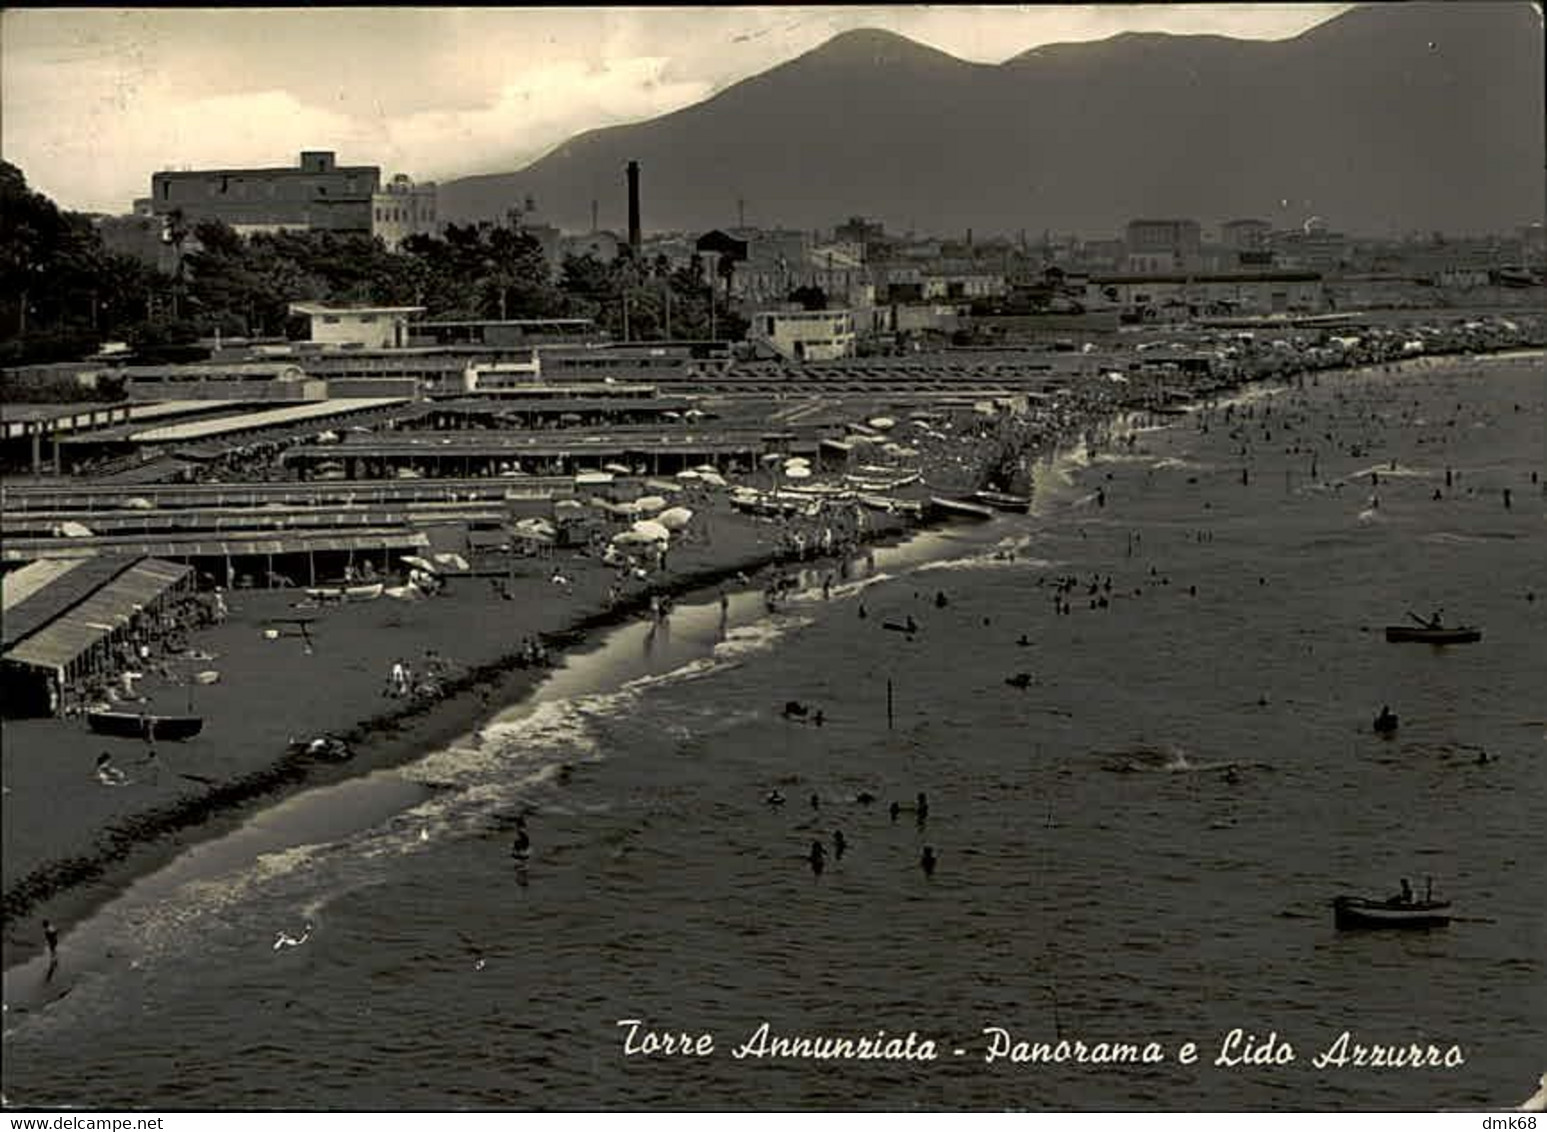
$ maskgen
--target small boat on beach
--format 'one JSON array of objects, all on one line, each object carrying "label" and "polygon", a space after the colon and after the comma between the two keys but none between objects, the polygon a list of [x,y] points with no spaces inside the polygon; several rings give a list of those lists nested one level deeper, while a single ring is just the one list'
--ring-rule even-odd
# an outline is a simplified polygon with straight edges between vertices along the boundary
[{"label": "small boat on beach", "polygon": [[1422,900],[1404,900],[1399,897],[1386,900],[1375,900],[1362,897],[1340,896],[1333,901],[1335,925],[1338,930],[1376,929],[1426,929],[1448,926],[1451,920],[1449,901]]},{"label": "small boat on beach", "polygon": [[942,497],[930,497],[929,502],[934,511],[953,517],[981,520],[990,520],[994,518],[994,511],[990,507],[968,501],[947,499]]},{"label": "small boat on beach", "polygon": [[305,590],[308,597],[320,602],[361,602],[374,600],[382,596],[385,591],[385,583],[379,583],[341,585],[337,586],[310,587]]},{"label": "small boat on beach", "polygon": [[1017,513],[1028,513],[1031,506],[1031,497],[1005,492],[986,490],[975,491],[972,497],[973,500],[996,510]]},{"label": "small boat on beach", "polygon": [[1385,627],[1385,640],[1394,643],[1403,642],[1424,643],[1435,645],[1474,643],[1482,640],[1482,631],[1476,627],[1458,626],[1448,627],[1389,625]]},{"label": "small boat on beach", "polygon": [[94,711],[87,714],[88,725],[93,732],[123,738],[151,740],[181,740],[190,738],[202,732],[203,717],[190,715],[175,716],[113,711]]}]

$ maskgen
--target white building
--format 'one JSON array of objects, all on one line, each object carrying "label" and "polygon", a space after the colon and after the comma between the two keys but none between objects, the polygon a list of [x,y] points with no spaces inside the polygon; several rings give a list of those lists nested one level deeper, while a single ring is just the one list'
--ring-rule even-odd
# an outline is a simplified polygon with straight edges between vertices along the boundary
[{"label": "white building", "polygon": [[440,229],[437,213],[437,189],[433,182],[416,184],[406,175],[398,174],[382,189],[372,194],[372,234],[382,240],[389,250],[397,251],[405,240],[414,235],[436,235]]},{"label": "white building", "polygon": [[350,347],[370,349],[404,348],[409,342],[408,324],[411,316],[422,314],[425,308],[419,306],[397,307],[332,307],[319,303],[292,303],[289,308],[290,314],[307,316],[310,320],[310,341],[334,347]]},{"label": "white building", "polygon": [[845,310],[762,312],[753,317],[748,338],[768,345],[783,358],[794,360],[829,360],[854,356],[856,348],[855,324],[852,312]]}]

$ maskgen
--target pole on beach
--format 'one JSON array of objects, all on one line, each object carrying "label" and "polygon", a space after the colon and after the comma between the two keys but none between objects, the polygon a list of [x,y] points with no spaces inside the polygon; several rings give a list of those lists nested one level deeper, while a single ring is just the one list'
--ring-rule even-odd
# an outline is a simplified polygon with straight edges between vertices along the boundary
[{"label": "pole on beach", "polygon": [[889,731],[893,729],[894,715],[894,692],[892,679],[888,678],[887,683],[887,725]]}]

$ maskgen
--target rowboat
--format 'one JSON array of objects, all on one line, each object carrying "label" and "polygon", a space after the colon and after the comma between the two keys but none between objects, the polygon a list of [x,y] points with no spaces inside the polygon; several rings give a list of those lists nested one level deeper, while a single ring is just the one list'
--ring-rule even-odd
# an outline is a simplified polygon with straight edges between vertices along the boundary
[{"label": "rowboat", "polygon": [[1019,513],[1029,512],[1031,505],[1031,497],[1004,492],[985,490],[975,491],[972,497],[974,501],[984,504],[996,510]]},{"label": "rowboat", "polygon": [[1335,925],[1339,930],[1372,929],[1426,929],[1447,926],[1451,921],[1449,901],[1403,901],[1399,898],[1380,900],[1349,896],[1339,896],[1333,902]]},{"label": "rowboat", "polygon": [[183,740],[199,734],[203,724],[202,716],[169,716],[113,711],[94,711],[87,714],[88,725],[93,732],[118,737],[151,740]]},{"label": "rowboat", "polygon": [[965,501],[948,499],[941,497],[931,497],[929,503],[936,512],[955,517],[982,520],[990,520],[994,518],[994,511],[989,507]]},{"label": "rowboat", "polygon": [[1413,642],[1437,645],[1472,643],[1480,641],[1483,633],[1478,628],[1465,626],[1447,627],[1389,625],[1384,629],[1387,642]]},{"label": "rowboat", "polygon": [[340,601],[360,602],[374,600],[382,596],[385,590],[385,583],[372,583],[366,584],[318,587],[310,587],[306,589],[307,596],[319,602]]}]

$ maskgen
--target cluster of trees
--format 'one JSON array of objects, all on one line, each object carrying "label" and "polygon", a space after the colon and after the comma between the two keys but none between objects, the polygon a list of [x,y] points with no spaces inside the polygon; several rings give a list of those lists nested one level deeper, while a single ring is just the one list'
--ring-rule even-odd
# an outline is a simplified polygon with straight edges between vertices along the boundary
[{"label": "cluster of trees", "polygon": [[107,340],[126,340],[139,353],[165,349],[206,336],[279,336],[300,331],[287,309],[295,301],[424,306],[429,319],[592,317],[612,337],[633,340],[736,338],[747,326],[711,285],[697,260],[674,269],[664,257],[637,262],[626,254],[606,263],[591,256],[568,257],[555,273],[536,238],[514,226],[449,225],[441,236],[412,236],[397,253],[365,235],[306,232],[240,236],[220,222],[188,223],[174,213],[167,226],[171,273],[108,251],[89,216],[61,210],[49,198],[28,188],[20,169],[7,163],[0,166],[0,365],[82,357]]},{"label": "cluster of trees", "polygon": [[30,189],[19,168],[0,161],[0,365],[73,358],[94,350],[100,341],[147,322],[152,296],[165,285],[155,270],[132,258],[107,252],[89,216],[59,209],[49,198]]}]

